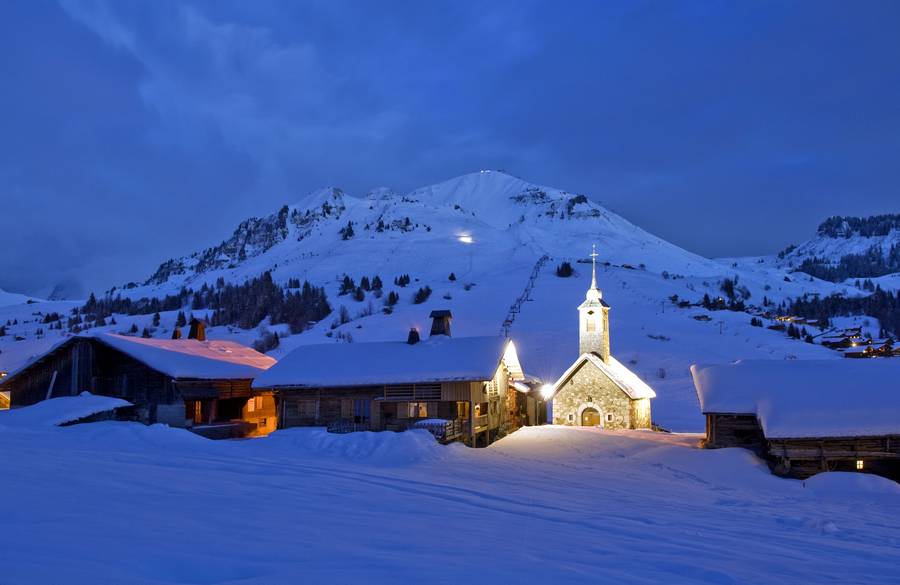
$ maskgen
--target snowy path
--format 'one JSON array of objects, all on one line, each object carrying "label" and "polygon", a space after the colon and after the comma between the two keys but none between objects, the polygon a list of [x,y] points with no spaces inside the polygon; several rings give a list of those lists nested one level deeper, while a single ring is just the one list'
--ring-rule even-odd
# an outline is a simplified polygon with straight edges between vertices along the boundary
[{"label": "snowy path", "polygon": [[333,435],[309,428],[280,432],[266,439],[240,442],[209,442],[182,431],[120,423],[103,423],[36,432],[4,428],[0,417],[3,511],[6,559],[0,583],[267,583],[427,580],[436,584],[465,580],[649,583],[897,583],[900,535],[895,519],[900,511],[900,486],[870,476],[854,487],[840,474],[808,485],[774,478],[747,452],[731,450],[709,452],[692,448],[697,437],[545,427],[525,429],[484,450],[437,446],[426,433]]}]

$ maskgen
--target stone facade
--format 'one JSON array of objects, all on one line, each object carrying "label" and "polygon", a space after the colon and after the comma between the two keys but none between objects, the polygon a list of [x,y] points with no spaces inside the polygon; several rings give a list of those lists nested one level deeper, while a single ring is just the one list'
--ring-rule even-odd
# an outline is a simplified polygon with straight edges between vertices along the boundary
[{"label": "stone facade", "polygon": [[649,400],[644,399],[647,404],[645,420],[635,420],[635,408],[632,403],[642,401],[634,401],[599,369],[589,362],[585,362],[565,383],[553,398],[553,424],[576,426],[582,426],[582,415],[587,408],[593,408],[599,412],[602,427],[608,429],[649,428]]}]

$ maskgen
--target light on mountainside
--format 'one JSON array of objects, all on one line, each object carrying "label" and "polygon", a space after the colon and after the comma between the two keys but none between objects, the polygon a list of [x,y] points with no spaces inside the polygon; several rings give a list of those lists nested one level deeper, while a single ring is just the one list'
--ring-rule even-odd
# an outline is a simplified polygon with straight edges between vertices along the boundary
[{"label": "light on mountainside", "polygon": [[472,244],[474,241],[472,236],[468,234],[460,234],[456,237],[458,237],[458,241],[465,244]]}]

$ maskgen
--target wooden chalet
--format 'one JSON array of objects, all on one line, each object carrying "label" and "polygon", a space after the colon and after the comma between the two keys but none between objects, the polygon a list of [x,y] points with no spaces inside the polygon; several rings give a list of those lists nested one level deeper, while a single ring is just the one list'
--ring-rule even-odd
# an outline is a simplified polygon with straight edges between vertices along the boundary
[{"label": "wooden chalet", "polygon": [[867,339],[862,343],[858,343],[851,349],[843,350],[844,357],[851,358],[894,357],[893,339],[888,338],[886,339]]},{"label": "wooden chalet", "polygon": [[775,474],[802,479],[823,471],[843,471],[873,473],[900,481],[900,394],[896,385],[900,376],[900,363],[893,360],[855,361],[835,359],[831,360],[747,360],[728,365],[692,366],[691,371],[702,411],[706,418],[706,436],[702,443],[705,448],[740,447],[750,449],[766,459]]},{"label": "wooden chalet", "polygon": [[527,384],[512,342],[502,337],[450,337],[450,311],[434,311],[430,337],[422,341],[417,330],[411,330],[407,341],[362,343],[337,343],[302,346],[293,351],[253,382],[254,392],[277,397],[279,428],[302,426],[326,426],[332,432],[371,431],[400,431],[416,428],[427,429],[443,442],[461,441],[471,446],[484,446],[523,425],[540,423],[539,393],[535,384]]},{"label": "wooden chalet", "polygon": [[7,398],[10,408],[30,405],[51,398],[77,395],[83,392],[125,399],[135,406],[127,411],[129,418],[148,424],[163,423],[175,427],[185,427],[210,438],[229,438],[266,434],[275,428],[276,416],[274,401],[264,396],[251,395],[251,381],[275,363],[274,359],[235,342],[195,339],[147,339],[106,333],[70,337],[1,381],[0,390]]}]

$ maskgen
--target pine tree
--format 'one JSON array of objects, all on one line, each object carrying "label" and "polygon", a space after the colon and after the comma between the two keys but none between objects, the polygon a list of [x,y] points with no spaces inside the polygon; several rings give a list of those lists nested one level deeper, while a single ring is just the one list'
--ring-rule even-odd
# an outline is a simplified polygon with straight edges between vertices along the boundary
[{"label": "pine tree", "polygon": [[418,289],[413,298],[413,304],[421,304],[425,302],[430,296],[433,290],[427,285]]},{"label": "pine tree", "polygon": [[354,300],[358,302],[365,300],[365,294],[364,290],[360,287],[357,287],[354,292],[353,297]]},{"label": "pine tree", "polygon": [[451,272],[448,278],[449,281],[456,281],[457,279],[457,278],[454,272]]},{"label": "pine tree", "polygon": [[183,327],[187,324],[187,320],[185,315],[183,311],[179,311],[177,315],[175,323],[175,327]]},{"label": "pine tree", "polygon": [[144,327],[146,328],[143,328],[141,336],[143,338],[150,338],[152,337],[150,332],[148,328]]},{"label": "pine tree", "polygon": [[138,330],[137,324],[133,323],[129,329],[129,333],[132,334],[137,334]]},{"label": "pine tree", "polygon": [[339,295],[343,295],[351,293],[357,288],[354,280],[347,275],[344,275],[340,288]]},{"label": "pine tree", "polygon": [[359,286],[365,291],[370,291],[371,289],[371,285],[368,277],[364,275],[361,279],[360,284]]},{"label": "pine tree", "polygon": [[353,222],[349,221],[347,225],[343,228],[339,232],[342,238],[342,240],[346,240],[350,239],[354,237]]},{"label": "pine tree", "polygon": [[570,263],[565,261],[556,267],[556,275],[561,278],[567,278],[573,276],[574,270]]},{"label": "pine tree", "polygon": [[154,327],[158,327],[160,325],[160,321],[161,317],[159,311],[155,312],[153,316],[152,323]]},{"label": "pine tree", "polygon": [[385,305],[389,307],[396,305],[399,301],[399,294],[395,291],[390,291],[385,301]]},{"label": "pine tree", "polygon": [[372,290],[379,291],[377,290],[382,290],[383,286],[383,285],[382,281],[378,275],[375,275],[372,280],[371,285]]}]

